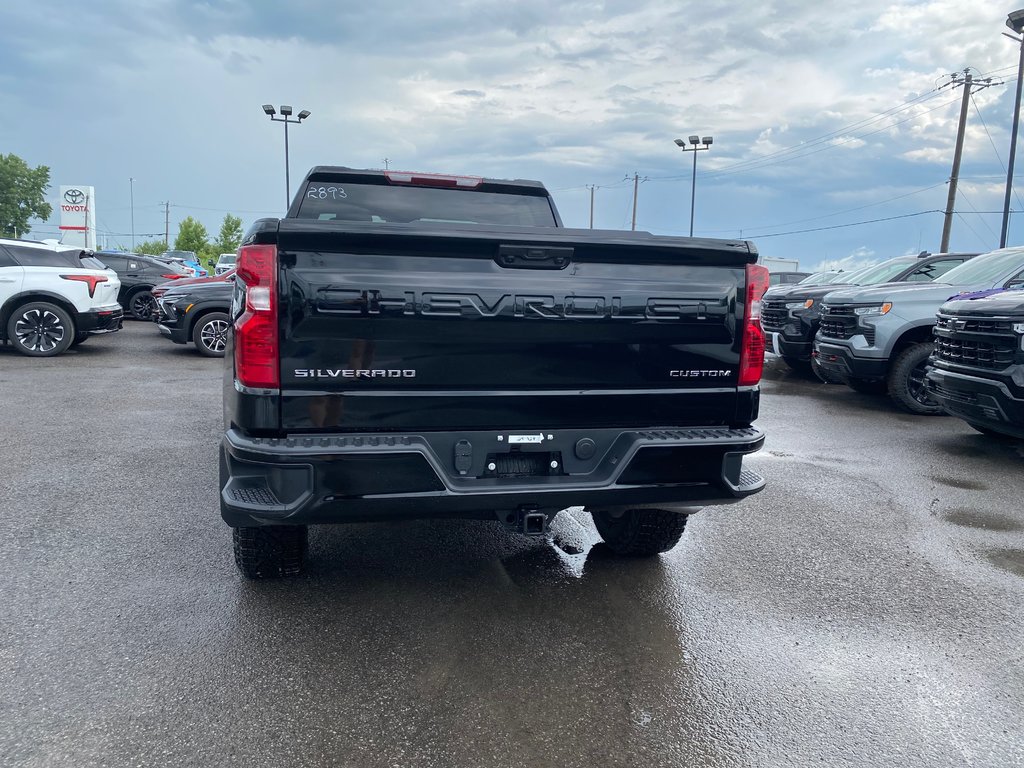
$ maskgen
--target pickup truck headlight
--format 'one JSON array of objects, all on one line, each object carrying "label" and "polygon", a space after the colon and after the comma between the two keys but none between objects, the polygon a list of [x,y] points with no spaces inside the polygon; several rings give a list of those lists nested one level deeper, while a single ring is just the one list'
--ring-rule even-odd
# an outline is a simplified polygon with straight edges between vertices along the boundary
[{"label": "pickup truck headlight", "polygon": [[875,316],[888,314],[892,307],[892,303],[886,302],[879,305],[858,307],[854,308],[854,313],[859,316]]},{"label": "pickup truck headlight", "polygon": [[814,299],[808,299],[804,301],[794,302],[787,302],[784,306],[789,310],[804,309],[808,309],[812,307],[814,303]]}]

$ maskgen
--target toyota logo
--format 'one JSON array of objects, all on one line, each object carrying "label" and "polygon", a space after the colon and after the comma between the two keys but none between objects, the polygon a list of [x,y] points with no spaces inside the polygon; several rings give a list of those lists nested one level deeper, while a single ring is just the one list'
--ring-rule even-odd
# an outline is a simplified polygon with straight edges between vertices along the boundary
[{"label": "toyota logo", "polygon": [[66,202],[73,205],[81,205],[85,200],[85,195],[80,189],[69,189],[63,195]]}]

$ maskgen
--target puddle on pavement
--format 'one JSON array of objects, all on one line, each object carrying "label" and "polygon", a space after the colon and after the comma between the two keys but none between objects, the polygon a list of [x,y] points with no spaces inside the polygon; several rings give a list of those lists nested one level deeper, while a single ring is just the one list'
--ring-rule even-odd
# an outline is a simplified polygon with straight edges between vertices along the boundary
[{"label": "puddle on pavement", "polygon": [[590,551],[601,540],[589,519],[589,515],[580,508],[572,508],[559,514],[551,526],[549,540],[555,553],[559,556],[567,572],[578,578],[582,577]]},{"label": "puddle on pavement", "polygon": [[991,550],[986,553],[988,560],[994,565],[1013,574],[1024,577],[1024,551],[1005,549]]},{"label": "puddle on pavement", "polygon": [[934,475],[930,478],[935,482],[952,488],[971,490],[988,490],[988,486],[980,482],[963,478],[946,477],[937,475]]},{"label": "puddle on pavement", "polygon": [[1010,532],[1024,530],[1024,521],[1018,521],[1008,516],[995,513],[991,513],[965,508],[956,508],[946,511],[941,515],[941,519],[954,525],[1000,532]]}]

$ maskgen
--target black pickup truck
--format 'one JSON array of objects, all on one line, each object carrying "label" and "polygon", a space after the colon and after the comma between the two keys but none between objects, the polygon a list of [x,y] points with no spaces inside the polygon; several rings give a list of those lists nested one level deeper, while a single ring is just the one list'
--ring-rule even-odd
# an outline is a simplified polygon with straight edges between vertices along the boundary
[{"label": "black pickup truck", "polygon": [[222,518],[233,528],[235,561],[247,578],[292,575],[302,570],[309,524],[447,517],[490,519],[526,534],[543,535],[553,515],[570,506],[586,506],[609,549],[624,555],[654,555],[677,544],[689,514],[706,505],[734,502],[763,489],[765,479],[743,467],[742,457],[761,448],[765,436],[755,426],[765,343],[758,312],[769,278],[748,242],[659,237],[641,233],[563,229],[549,193],[537,182],[316,167],[307,175],[285,218],[255,221],[238,252],[225,385],[226,433],[221,444],[220,499]]},{"label": "black pickup truck", "polygon": [[949,301],[940,308],[934,330],[934,347],[926,380],[929,395],[947,412],[964,420],[982,433],[1024,438],[1024,290],[1010,290],[977,300],[960,299]]}]

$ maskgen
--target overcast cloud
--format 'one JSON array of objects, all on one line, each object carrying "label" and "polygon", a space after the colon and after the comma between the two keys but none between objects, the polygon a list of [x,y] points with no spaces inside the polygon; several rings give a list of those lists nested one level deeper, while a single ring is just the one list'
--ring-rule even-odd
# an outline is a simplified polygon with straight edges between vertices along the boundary
[{"label": "overcast cloud", "polygon": [[[95,185],[99,229],[112,233],[109,243],[130,246],[129,176],[134,178],[136,239],[164,232],[163,200],[171,200],[171,237],[183,216],[195,215],[214,233],[225,211],[239,213],[245,222],[284,210],[283,129],[262,115],[261,103],[287,104],[313,112],[309,122],[291,132],[293,184],[314,163],[391,168],[541,179],[552,189],[568,226],[588,226],[590,184],[597,184],[595,227],[629,228],[633,172],[650,179],[639,186],[638,229],[685,235],[689,227],[691,157],[674,148],[675,137],[714,135],[714,147],[698,156],[696,235],[753,238],[765,255],[798,258],[805,269],[828,260],[851,264],[938,247],[956,129],[961,91],[934,90],[960,69],[1004,83],[976,92],[969,116],[952,250],[987,250],[997,246],[1000,220],[1002,201],[1018,49],[1000,34],[1008,8],[953,2],[775,2],[691,3],[656,0],[565,2],[466,0],[459,2],[270,2],[158,0],[51,2],[0,6],[0,97],[9,111],[0,126],[0,150],[52,167],[52,200],[60,183]],[[1024,243],[1024,218],[1011,219],[1010,244]],[[799,232],[898,216],[887,222]],[[57,218],[33,233],[52,237]]]}]

